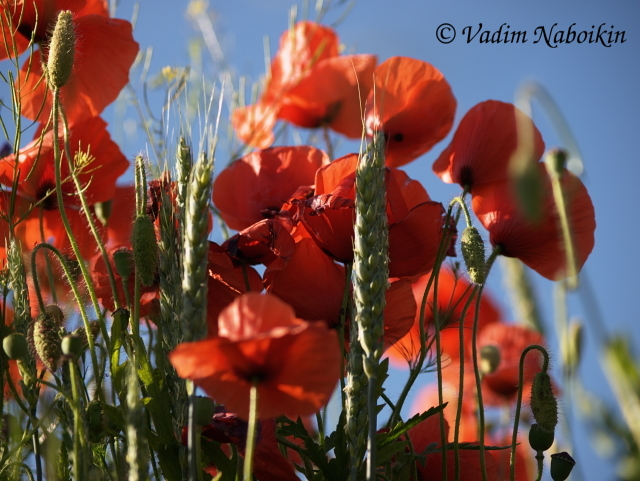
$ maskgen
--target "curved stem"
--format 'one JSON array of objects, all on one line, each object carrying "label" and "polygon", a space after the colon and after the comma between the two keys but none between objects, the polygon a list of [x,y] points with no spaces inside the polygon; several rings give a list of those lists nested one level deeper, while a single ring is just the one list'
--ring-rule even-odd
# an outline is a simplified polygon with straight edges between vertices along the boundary
[{"label": "curved stem", "polygon": [[537,350],[543,354],[543,361],[542,372],[546,372],[549,365],[549,357],[548,353],[544,347],[539,345],[529,345],[521,354],[519,366],[519,371],[518,392],[513,430],[510,461],[510,481],[515,481],[515,458],[517,439],[518,428],[521,410],[522,396],[524,377],[524,361],[527,353],[532,350]]}]

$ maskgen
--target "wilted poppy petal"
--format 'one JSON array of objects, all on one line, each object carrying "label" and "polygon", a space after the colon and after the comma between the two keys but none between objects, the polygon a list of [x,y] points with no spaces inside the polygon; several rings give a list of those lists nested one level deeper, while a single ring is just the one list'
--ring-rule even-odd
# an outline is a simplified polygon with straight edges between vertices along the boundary
[{"label": "wilted poppy petal", "polygon": [[265,219],[255,224],[233,236],[223,243],[222,247],[227,249],[231,255],[252,264],[263,264],[267,266],[276,259],[288,259],[293,254],[295,247],[294,241],[287,229],[279,222],[272,219]]}]

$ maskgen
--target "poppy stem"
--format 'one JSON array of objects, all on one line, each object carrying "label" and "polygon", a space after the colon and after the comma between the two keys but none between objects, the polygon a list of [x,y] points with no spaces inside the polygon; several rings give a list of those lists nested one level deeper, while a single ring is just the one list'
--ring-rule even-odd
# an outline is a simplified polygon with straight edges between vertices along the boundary
[{"label": "poppy stem", "polygon": [[256,440],[257,410],[258,396],[257,385],[258,381],[256,378],[252,383],[250,390],[250,398],[249,415],[247,435],[247,441],[244,459],[244,481],[252,481],[252,476],[254,449]]},{"label": "poppy stem", "polygon": [[543,361],[542,372],[546,372],[549,365],[549,355],[545,348],[539,345],[531,345],[523,350],[520,358],[519,369],[518,396],[517,399],[512,438],[510,462],[510,481],[515,481],[515,459],[517,440],[518,429],[522,400],[522,395],[524,380],[524,361],[527,353],[532,350],[537,350],[543,354]]},{"label": "poppy stem", "polygon": [[454,432],[454,439],[455,479],[457,481],[460,479],[460,468],[459,447],[458,443],[459,439],[462,411],[464,391],[464,377],[465,355],[464,331],[466,314],[475,296],[478,292],[479,286],[476,285],[471,293],[464,306],[459,319],[460,357],[459,385],[458,390],[458,402],[456,408],[456,414]]}]

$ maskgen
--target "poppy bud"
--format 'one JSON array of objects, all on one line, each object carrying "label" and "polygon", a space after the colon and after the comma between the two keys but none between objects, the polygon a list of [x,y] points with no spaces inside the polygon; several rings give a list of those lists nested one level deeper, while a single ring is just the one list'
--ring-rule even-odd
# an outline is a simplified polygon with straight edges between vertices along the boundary
[{"label": "poppy bud", "polygon": [[539,425],[534,423],[531,426],[529,433],[529,443],[532,449],[538,452],[542,452],[548,450],[552,445],[554,441],[554,431],[549,431]]},{"label": "poppy bud", "polygon": [[49,47],[49,52],[47,64],[48,81],[52,89],[57,89],[65,85],[69,78],[73,67],[75,52],[75,46],[76,38],[73,24],[71,11],[60,11],[54,29]]},{"label": "poppy bud", "polygon": [[485,249],[483,240],[477,228],[468,225],[462,233],[461,242],[461,250],[470,280],[476,284],[482,285],[485,281],[486,275]]},{"label": "poppy bud", "polygon": [[120,277],[124,279],[128,279],[132,272],[134,267],[133,258],[133,253],[130,249],[124,248],[118,248],[113,254],[113,258],[115,265],[116,271]]},{"label": "poppy bud", "polygon": [[552,391],[551,378],[545,371],[537,373],[534,379],[531,391],[531,410],[536,421],[540,426],[548,431],[554,431],[556,425],[558,420],[558,415],[557,402]]},{"label": "poppy bud", "polygon": [[28,348],[26,339],[23,334],[19,333],[13,333],[4,338],[3,343],[3,348],[5,352],[9,359],[16,360],[26,360],[28,356]]},{"label": "poppy bud", "polygon": [[496,371],[500,363],[501,359],[501,354],[499,348],[493,345],[486,345],[481,348],[480,353],[480,368],[481,372],[485,375],[490,374]]},{"label": "poppy bud", "polygon": [[132,240],[133,250],[133,255],[136,271],[138,272],[141,281],[144,286],[150,286],[154,283],[155,274],[158,262],[158,250],[155,231],[152,220],[144,214],[136,218],[133,229],[133,236]]},{"label": "poppy bud", "polygon": [[575,461],[567,452],[562,452],[551,455],[551,462],[550,473],[553,481],[563,481],[567,479],[575,465]]},{"label": "poppy bud", "polygon": [[76,335],[67,335],[62,338],[61,343],[61,348],[62,354],[71,358],[75,358],[81,354],[84,348],[84,340]]},{"label": "poppy bud", "polygon": [[58,317],[55,313],[56,309],[61,312],[57,306],[47,306],[45,312],[32,321],[28,333],[29,338],[28,341],[35,354],[42,362],[49,371],[53,372],[57,369],[59,360],[62,355],[61,344],[59,333],[63,316]]}]

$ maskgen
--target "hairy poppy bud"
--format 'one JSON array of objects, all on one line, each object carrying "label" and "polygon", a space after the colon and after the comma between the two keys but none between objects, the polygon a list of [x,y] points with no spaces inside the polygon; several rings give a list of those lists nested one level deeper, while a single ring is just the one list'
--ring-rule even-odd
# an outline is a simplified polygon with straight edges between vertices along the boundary
[{"label": "hairy poppy bud", "polygon": [[133,247],[133,255],[136,271],[138,272],[141,281],[144,286],[149,286],[153,284],[158,261],[158,250],[155,231],[152,220],[144,214],[136,218],[133,229],[133,237],[132,241]]},{"label": "hairy poppy bud", "polygon": [[116,250],[113,254],[113,258],[115,265],[116,271],[120,277],[127,280],[133,271],[134,267],[133,255],[133,251],[129,249],[123,247]]},{"label": "hairy poppy bud", "polygon": [[562,452],[551,455],[551,462],[550,473],[553,481],[563,481],[567,479],[576,463],[572,457],[566,452]]},{"label": "hairy poppy bud", "polygon": [[[59,360],[62,355],[61,342],[59,332],[63,318],[60,309],[56,306],[47,306],[45,312],[32,321],[28,331],[29,343],[36,356],[38,357],[49,371],[53,372],[57,369]],[[60,316],[55,315],[59,310]]]},{"label": "hairy poppy bud", "polygon": [[490,374],[496,371],[500,363],[501,359],[501,354],[499,348],[493,345],[486,345],[481,348],[480,353],[480,369],[483,374]]},{"label": "hairy poppy bud", "polygon": [[60,11],[54,29],[49,47],[49,51],[47,65],[47,70],[49,83],[53,90],[65,85],[69,78],[73,67],[75,52],[75,45],[76,39],[72,17],[72,12],[68,11]]},{"label": "hairy poppy bud", "polygon": [[5,352],[9,359],[16,360],[26,360],[28,356],[28,348],[26,339],[23,334],[19,333],[13,333],[4,338],[3,343],[3,348]]},{"label": "hairy poppy bud", "polygon": [[541,452],[548,450],[552,445],[554,441],[554,431],[549,431],[539,425],[534,423],[531,426],[529,433],[529,443],[532,449],[536,451]]},{"label": "hairy poppy bud", "polygon": [[554,431],[556,425],[558,420],[558,413],[557,402],[552,391],[551,378],[545,371],[537,373],[533,381],[531,393],[531,409],[536,422],[543,428],[549,431]]},{"label": "hairy poppy bud", "polygon": [[468,225],[462,233],[461,242],[461,250],[470,279],[473,283],[481,285],[484,284],[486,276],[485,249],[483,240],[477,228]]}]

